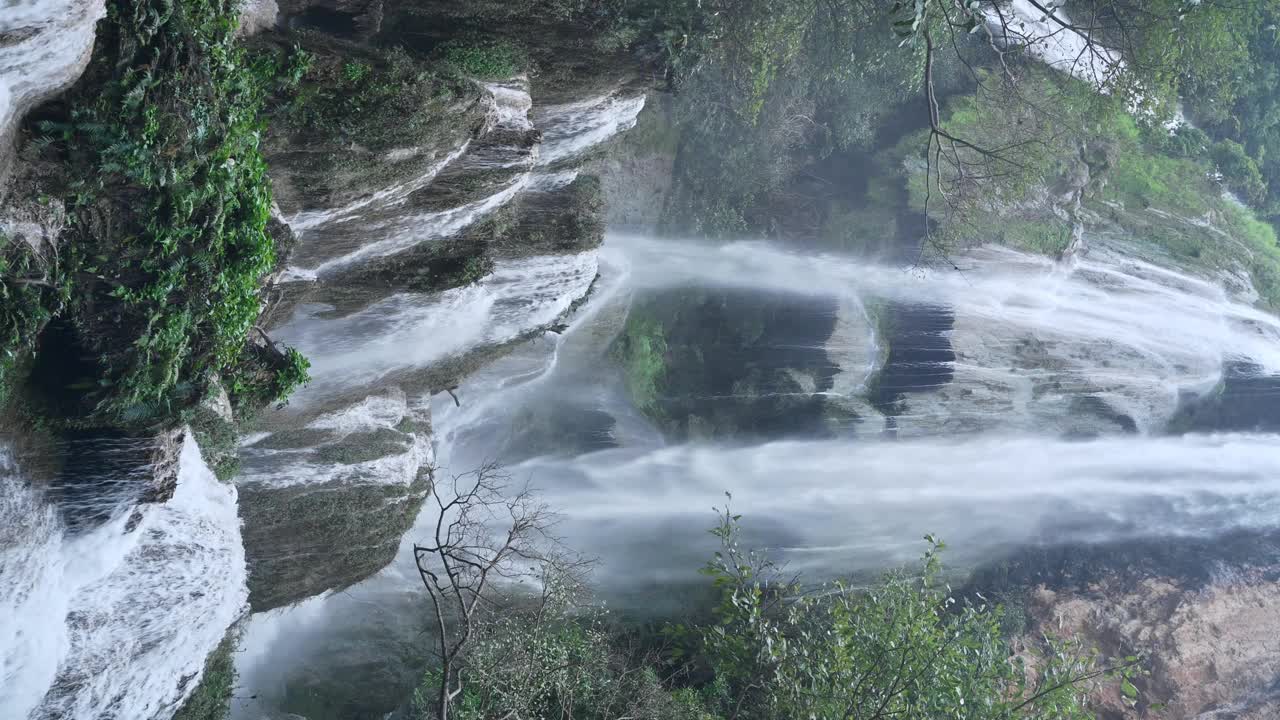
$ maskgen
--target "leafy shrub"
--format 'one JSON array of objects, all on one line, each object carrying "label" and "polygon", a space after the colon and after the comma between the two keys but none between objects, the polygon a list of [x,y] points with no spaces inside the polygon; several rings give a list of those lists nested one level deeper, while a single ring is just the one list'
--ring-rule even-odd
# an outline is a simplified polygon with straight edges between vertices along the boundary
[{"label": "leafy shrub", "polygon": [[[1122,694],[1136,705],[1137,657],[1108,665],[1076,643],[1046,639],[1042,647],[1012,654],[1003,611],[997,606],[959,603],[942,580],[939,553],[944,546],[932,539],[919,572],[893,572],[863,591],[835,583],[805,590],[781,579],[767,556],[741,548],[738,517],[726,512],[714,532],[722,546],[703,570],[718,598],[711,622],[666,628],[665,654],[656,653],[643,637],[611,631],[603,612],[582,609],[579,598],[552,579],[532,607],[509,606],[485,617],[469,647],[449,715],[464,720],[504,717],[661,720],[871,720],[875,718],[932,718],[958,720],[1087,720],[1085,697],[1101,680],[1116,681]],[[428,670],[412,701],[416,718],[432,719],[441,685],[440,671]]]},{"label": "leafy shrub", "polygon": [[80,409],[88,422],[147,424],[171,421],[182,408],[198,400],[213,375],[235,378],[249,331],[259,314],[259,282],[275,265],[274,239],[266,232],[272,192],[258,145],[263,128],[259,116],[266,80],[247,65],[232,36],[238,5],[230,0],[179,2],[110,2],[89,70],[71,95],[69,116],[46,126],[67,165],[70,181],[67,274],[78,285],[66,313],[76,341],[97,364],[98,385],[85,391]]},{"label": "leafy shrub", "polygon": [[1213,144],[1211,151],[1211,155],[1223,177],[1227,186],[1237,193],[1248,203],[1259,204],[1265,200],[1267,193],[1267,183],[1264,179],[1256,162],[1247,153],[1242,145],[1230,139],[1225,139]]},{"label": "leafy shrub", "polygon": [[449,115],[441,107],[467,90],[459,80],[434,71],[401,48],[372,49],[330,45],[335,41],[306,34],[299,36],[304,47],[275,45],[264,40],[253,46],[253,63],[262,76],[274,78],[267,104],[272,135],[284,131],[302,134],[307,142],[323,145],[349,145],[352,141],[376,151],[420,144],[435,133],[434,124]]},{"label": "leafy shrub", "polygon": [[918,572],[894,572],[863,591],[839,583],[804,589],[782,580],[767,556],[742,548],[737,517],[726,511],[714,533],[722,541],[721,549],[703,571],[721,593],[713,624],[679,631],[693,641],[697,659],[726,689],[716,709],[726,716],[767,719],[850,718],[946,718],[980,720],[1083,720],[1094,717],[1085,707],[1085,697],[1097,678],[1117,679],[1127,697],[1138,693],[1128,678],[1138,673],[1131,657],[1110,667],[1075,643],[1051,640],[1030,658],[1014,655],[1002,632],[1003,611],[997,606],[959,603],[942,580],[939,553],[945,546],[928,536],[930,547]]}]

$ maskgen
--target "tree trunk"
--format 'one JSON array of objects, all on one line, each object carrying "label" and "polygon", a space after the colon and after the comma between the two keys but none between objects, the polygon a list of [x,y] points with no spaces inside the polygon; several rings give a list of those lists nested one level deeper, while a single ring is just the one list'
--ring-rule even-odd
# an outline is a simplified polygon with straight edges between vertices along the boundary
[{"label": "tree trunk", "polygon": [[448,720],[449,706],[449,681],[451,673],[451,664],[447,658],[442,661],[441,678],[438,691],[437,712],[438,720]]}]

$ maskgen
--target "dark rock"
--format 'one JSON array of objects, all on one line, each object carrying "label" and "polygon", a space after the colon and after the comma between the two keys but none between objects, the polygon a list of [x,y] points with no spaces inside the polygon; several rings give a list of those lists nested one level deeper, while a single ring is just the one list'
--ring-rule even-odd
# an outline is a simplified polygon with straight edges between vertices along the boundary
[{"label": "dark rock", "polygon": [[251,608],[257,612],[288,605],[329,590],[343,590],[376,573],[392,561],[402,536],[412,525],[432,480],[430,470],[426,470],[409,486],[376,483],[352,484],[337,482],[278,489],[250,485],[239,490],[244,539],[250,566],[249,587]]}]

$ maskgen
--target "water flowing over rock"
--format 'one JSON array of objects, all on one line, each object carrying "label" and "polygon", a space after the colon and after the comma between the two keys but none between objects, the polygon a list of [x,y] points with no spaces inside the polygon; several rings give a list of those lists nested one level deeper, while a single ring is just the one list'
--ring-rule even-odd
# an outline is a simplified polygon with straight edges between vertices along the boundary
[{"label": "water flowing over rock", "polygon": [[1027,53],[1054,69],[1084,80],[1100,90],[1106,91],[1126,66],[1119,53],[1091,41],[1088,37],[1077,31],[1062,2],[1033,3],[1026,0],[1012,0],[1006,3],[993,3],[985,9],[987,30],[994,42],[1007,47],[1024,48]]},{"label": "water flowing over rock", "polygon": [[117,507],[106,524],[72,533],[59,518],[57,509],[26,483],[21,470],[5,453],[0,471],[0,527],[3,533],[0,572],[6,582],[0,589],[0,705],[17,718],[73,720],[169,718],[198,683],[206,658],[245,609],[245,565],[236,510],[236,488],[218,482],[203,461],[197,444],[188,437],[182,444],[173,496],[162,503],[137,506]]},{"label": "water flowing over rock", "polygon": [[[240,476],[253,608],[263,611],[359,582],[390,563],[430,484],[434,460],[430,394],[445,390],[519,340],[540,334],[586,296],[597,274],[596,248],[602,239],[597,184],[577,173],[574,163],[583,153],[633,124],[645,98],[610,93],[581,102],[535,109],[527,77],[480,84],[480,100],[456,103],[453,119],[466,128],[477,106],[484,114],[471,136],[434,135],[430,152],[392,150],[374,162],[392,170],[376,174],[384,184],[338,184],[343,193],[300,194],[299,167],[286,149],[272,164],[292,186],[285,212],[299,240],[279,287],[283,298],[270,314],[273,337],[302,351],[311,361],[312,383],[292,398],[289,406],[263,417],[260,433],[247,439],[241,453],[244,471]],[[453,148],[440,143],[443,137],[454,137]]]},{"label": "water flowing over rock", "polygon": [[278,22],[280,9],[276,0],[245,0],[241,9],[237,31],[239,37],[249,37],[268,30],[275,26]]},{"label": "water flowing over rock", "polygon": [[403,535],[411,525],[432,482],[433,454],[429,408],[409,408],[403,393],[393,389],[348,408],[321,416],[302,428],[248,439],[241,455],[246,470],[237,480],[240,486],[245,545],[251,558],[250,601],[255,612],[286,605],[331,590],[345,588],[375,573],[391,561]]},{"label": "water flowing over rock", "polygon": [[0,183],[7,179],[12,143],[11,135],[22,115],[40,102],[67,88],[80,76],[88,62],[93,45],[96,22],[106,14],[104,0],[19,0],[15,3],[7,3],[0,17]]},{"label": "water flowing over rock", "polygon": [[[955,360],[905,357],[905,374],[937,375],[937,362],[945,363],[945,380],[888,397],[897,387],[879,388],[880,402],[895,419],[898,433],[911,435],[999,430],[1021,432],[1046,429],[1065,435],[1093,435],[1105,428],[1157,431],[1176,413],[1181,391],[1206,392],[1217,381],[1226,362],[1248,359],[1264,374],[1280,368],[1280,321],[1262,311],[1232,300],[1218,285],[1099,247],[1090,258],[1068,266],[1001,248],[985,248],[965,258],[960,272],[923,272],[913,277],[893,268],[839,258],[804,255],[752,243],[732,243],[718,248],[619,236],[633,257],[633,276],[638,286],[658,288],[710,282],[744,287],[840,297],[851,292],[865,299],[946,308],[948,327],[899,328],[899,333],[915,330],[938,336]],[[892,370],[892,337],[881,336]]]}]

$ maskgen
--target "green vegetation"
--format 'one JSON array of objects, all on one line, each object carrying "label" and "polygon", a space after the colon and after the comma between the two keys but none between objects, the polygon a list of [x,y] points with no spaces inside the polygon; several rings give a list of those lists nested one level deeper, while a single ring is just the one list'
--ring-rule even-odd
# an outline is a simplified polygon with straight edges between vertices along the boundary
[{"label": "green vegetation", "polygon": [[1108,173],[1109,185],[1105,191],[1110,198],[1131,207],[1154,207],[1172,210],[1188,215],[1200,215],[1207,211],[1213,194],[1208,182],[1209,168],[1201,161],[1192,157],[1173,157],[1162,154],[1156,148],[1144,145],[1136,126],[1128,115],[1118,115],[1122,131],[1111,138],[1116,148],[1113,164]]},{"label": "green vegetation", "polygon": [[257,39],[253,44],[252,65],[261,76],[273,79],[267,109],[273,136],[292,132],[308,145],[343,146],[356,143],[375,152],[421,145],[440,131],[438,126],[451,103],[473,92],[464,80],[431,68],[402,48],[370,48],[343,43],[315,32],[302,32],[290,37]]},{"label": "green vegetation", "polygon": [[936,164],[926,172],[923,134],[908,137],[887,154],[905,171],[912,208],[927,210],[934,223],[934,238],[943,248],[961,248],[984,242],[994,242],[1057,257],[1071,241],[1071,223],[1050,212],[1052,197],[1081,192],[1087,207],[1144,244],[1162,251],[1179,266],[1204,273],[1246,271],[1267,307],[1280,309],[1280,253],[1274,228],[1223,194],[1223,184],[1255,197],[1260,186],[1255,164],[1231,141],[1210,142],[1205,134],[1190,127],[1171,133],[1156,125],[1140,125],[1117,99],[1098,96],[1082,83],[1045,70],[1031,70],[1020,77],[1020,91],[1056,109],[1051,115],[1017,103],[1001,105],[983,97],[984,90],[951,98],[940,117],[944,130],[958,137],[981,137],[991,147],[1018,147],[1014,154],[992,159],[964,146],[954,150],[958,163],[946,160],[950,149],[932,158]]},{"label": "green vegetation", "polygon": [[[581,611],[569,586],[554,582],[536,608],[507,610],[485,621],[468,647],[458,694],[449,716],[467,720],[508,716],[704,720],[739,719],[781,720],[909,718],[1084,720],[1093,717],[1084,701],[1099,683],[1113,683],[1130,704],[1138,704],[1136,657],[1110,663],[1080,645],[1048,637],[1022,645],[1016,655],[1004,630],[1009,627],[1003,607],[959,601],[943,580],[939,554],[944,546],[933,540],[918,570],[893,572],[863,590],[837,583],[805,588],[784,580],[766,555],[743,548],[737,517],[726,510],[714,532],[722,547],[702,570],[718,600],[709,620],[667,628],[660,646],[651,638],[613,631],[602,613]],[[434,718],[439,671],[428,670],[415,697],[415,717]]]},{"label": "green vegetation", "polygon": [[824,346],[834,329],[838,310],[831,301],[755,293],[741,290],[687,288],[635,297],[623,330],[610,349],[611,357],[618,363],[633,401],[671,440],[693,440],[829,436],[848,415],[836,405],[828,403],[823,392],[832,387],[831,360]]},{"label": "green vegetation", "polygon": [[1072,237],[1072,229],[1068,223],[1053,218],[1040,221],[1014,219],[1001,224],[992,240],[1021,250],[1057,258],[1069,247]]},{"label": "green vegetation", "polygon": [[0,235],[0,409],[9,406],[14,384],[22,378],[24,365],[33,348],[36,336],[49,320],[61,310],[70,298],[71,284],[59,273],[56,258],[51,262],[41,259],[27,242]]},{"label": "green vegetation", "polygon": [[1273,3],[1247,3],[1234,14],[1224,16],[1214,25],[1202,31],[1231,51],[1231,62],[1205,64],[1188,55],[1189,79],[1186,96],[1191,116],[1204,125],[1214,138],[1233,141],[1232,145],[1222,145],[1215,153],[1215,158],[1231,186],[1265,216],[1275,220],[1280,217],[1280,70],[1280,9]]},{"label": "green vegetation", "polygon": [[523,50],[508,40],[474,38],[469,40],[459,40],[451,41],[442,46],[440,55],[443,60],[465,76],[486,80],[499,80],[513,77],[523,71],[528,65],[528,59]]},{"label": "green vegetation", "polygon": [[239,449],[239,431],[237,425],[226,420],[205,403],[189,410],[185,414],[185,421],[190,428],[201,450],[203,458],[218,479],[227,482],[232,480],[240,468]]},{"label": "green vegetation", "polygon": [[[82,356],[84,364],[62,387],[43,388],[60,399],[43,407],[73,423],[137,425],[164,424],[201,399],[213,377],[221,376],[231,387],[270,388],[261,399],[281,400],[306,377],[304,361],[294,355],[274,367],[262,361],[283,351],[246,353],[247,337],[258,315],[260,282],[275,267],[276,244],[266,230],[272,197],[259,148],[263,79],[248,68],[232,39],[237,5],[227,0],[175,3],[157,2],[110,2],[89,69],[68,100],[70,111],[63,121],[45,123],[49,146],[65,164],[69,188],[66,198],[70,223],[56,283],[60,290],[42,298],[43,313],[29,313],[24,332],[54,315],[67,324],[58,352]],[[267,382],[246,379],[262,373],[274,376]]]},{"label": "green vegetation", "polygon": [[667,345],[662,324],[655,319],[634,312],[629,314],[624,332],[616,342],[612,352],[622,363],[628,392],[638,408],[646,412],[658,411],[661,381],[666,370]]}]

